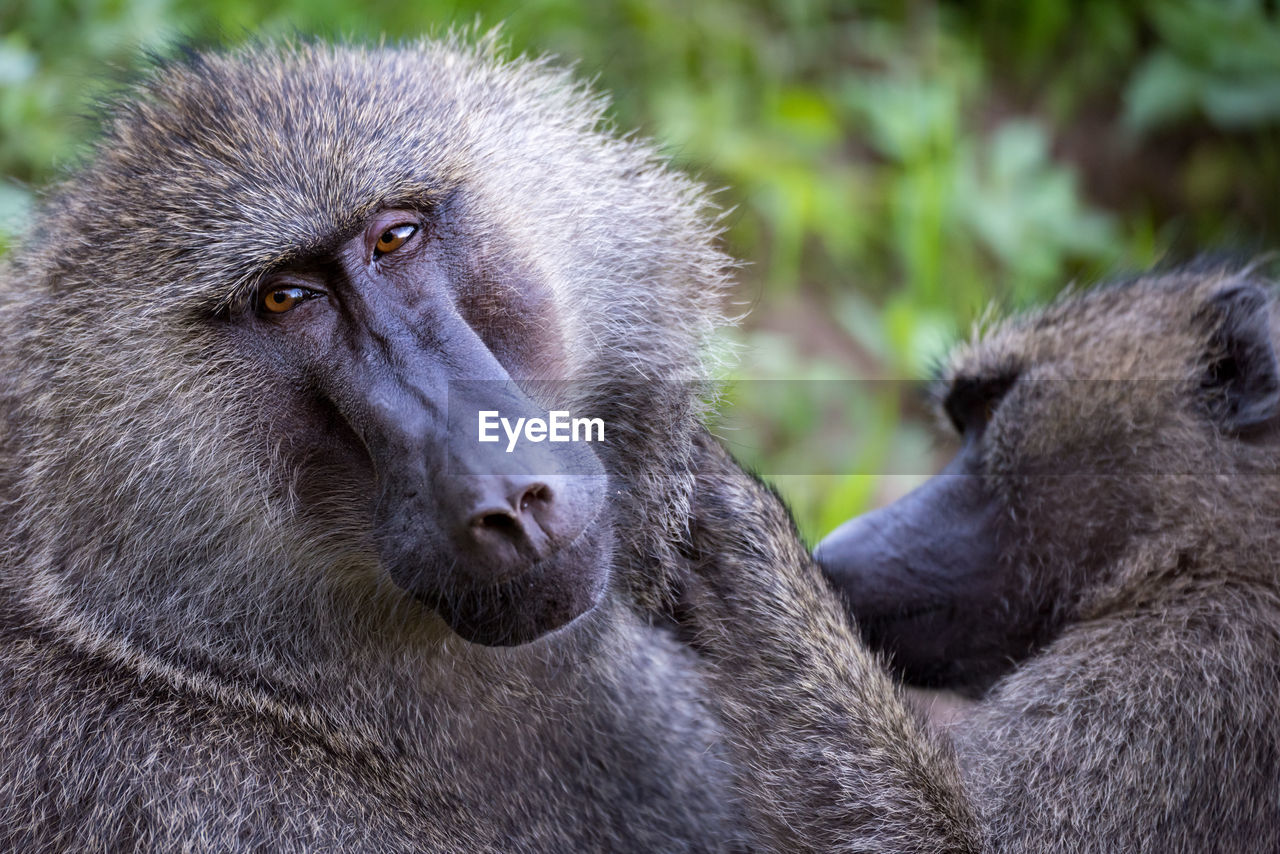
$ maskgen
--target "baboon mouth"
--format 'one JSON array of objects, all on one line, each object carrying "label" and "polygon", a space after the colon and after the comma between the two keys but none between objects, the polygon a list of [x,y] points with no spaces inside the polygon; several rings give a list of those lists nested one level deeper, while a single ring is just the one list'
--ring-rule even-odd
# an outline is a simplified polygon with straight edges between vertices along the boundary
[{"label": "baboon mouth", "polygon": [[530,642],[552,631],[562,628],[593,609],[603,596],[609,577],[610,539],[600,528],[576,539],[572,545],[531,566],[528,570],[495,583],[475,585],[458,579],[447,592],[434,596],[430,604],[458,635],[471,642],[488,646],[513,646]]}]

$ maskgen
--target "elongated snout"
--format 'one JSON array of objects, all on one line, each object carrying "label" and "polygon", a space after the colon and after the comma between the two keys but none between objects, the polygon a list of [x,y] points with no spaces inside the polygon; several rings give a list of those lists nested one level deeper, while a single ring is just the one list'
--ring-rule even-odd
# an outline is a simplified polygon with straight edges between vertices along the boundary
[{"label": "elongated snout", "polygon": [[1003,572],[999,548],[1002,506],[987,488],[973,448],[967,446],[944,471],[894,503],[844,523],[819,544],[814,554],[831,584],[842,593],[865,641],[873,648],[888,653],[895,668],[910,684],[951,685],[975,681],[1000,667],[1014,645],[1004,630],[1009,621],[1000,618],[1000,606],[1009,580]]},{"label": "elongated snout", "polygon": [[608,556],[612,540],[604,510],[609,479],[594,451],[583,443],[524,443],[509,452],[502,443],[479,441],[477,412],[498,410],[514,420],[547,416],[508,381],[453,383],[448,395],[447,419],[439,418],[440,410],[419,403],[439,399],[440,394],[400,395],[398,417],[384,419],[386,440],[379,467],[381,491],[374,515],[380,554],[392,580],[434,608],[460,636],[481,644],[504,645],[526,642],[567,623],[589,610],[602,596],[609,574]]},{"label": "elongated snout", "polygon": [[[475,329],[459,309],[447,278],[448,266],[434,263],[424,247],[416,263],[368,264],[370,247],[362,243],[343,255],[362,318],[356,327],[340,327],[345,316],[325,311],[326,322],[345,331],[335,336],[328,359],[344,368],[322,383],[323,409],[339,416],[368,454],[377,486],[372,498],[372,539],[385,574],[404,591],[432,608],[465,639],[489,645],[523,644],[573,621],[599,602],[608,582],[613,541],[611,523],[604,509],[609,479],[593,448],[548,429],[550,411],[508,374],[508,364],[529,371],[533,365],[499,358],[490,347],[489,327]],[[513,425],[506,443],[486,434],[486,418]]]}]

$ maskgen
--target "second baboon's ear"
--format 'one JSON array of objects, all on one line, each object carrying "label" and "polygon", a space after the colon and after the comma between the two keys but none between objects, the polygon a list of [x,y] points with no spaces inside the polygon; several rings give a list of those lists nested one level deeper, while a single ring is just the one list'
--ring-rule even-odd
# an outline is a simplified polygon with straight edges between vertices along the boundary
[{"label": "second baboon's ear", "polygon": [[1280,370],[1271,338],[1268,295],[1258,285],[1246,283],[1231,286],[1213,295],[1205,307],[1204,316],[1209,322],[1210,334],[1207,367],[1202,383],[1210,413],[1226,429],[1239,432],[1258,427],[1280,414]]}]

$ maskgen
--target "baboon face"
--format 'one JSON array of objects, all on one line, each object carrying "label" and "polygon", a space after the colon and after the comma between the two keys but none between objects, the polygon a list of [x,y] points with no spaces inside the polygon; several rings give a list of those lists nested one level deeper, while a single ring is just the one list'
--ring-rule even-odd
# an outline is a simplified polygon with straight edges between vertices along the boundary
[{"label": "baboon face", "polygon": [[[20,394],[27,424],[52,450],[24,462],[29,492],[49,499],[20,522],[66,599],[96,618],[138,627],[154,598],[217,610],[232,585],[251,611],[255,594],[370,604],[369,615],[405,614],[387,580],[436,611],[463,637],[486,644],[520,644],[566,624],[593,606],[609,584],[615,539],[628,538],[637,567],[680,518],[678,480],[701,405],[690,384],[721,311],[728,260],[716,249],[701,189],[666,167],[649,145],[602,130],[603,101],[550,62],[502,59],[491,40],[469,45],[455,39],[374,50],[306,43],[182,57],[154,68],[110,114],[91,159],[42,204],[29,241],[11,258],[13,310],[24,334],[4,343],[15,364],[39,365]],[[478,414],[489,411],[512,424],[552,412],[605,423],[604,442],[518,443],[478,441]]]},{"label": "baboon face", "polygon": [[512,265],[489,256],[487,274],[508,276],[498,286],[476,278],[475,241],[453,220],[462,200],[447,197],[423,208],[377,209],[328,242],[264,275],[243,305],[227,317],[248,357],[273,375],[282,395],[272,421],[288,428],[290,445],[324,458],[324,467],[300,465],[298,490],[305,497],[322,497],[334,479],[353,484],[371,507],[373,536],[384,569],[396,583],[434,608],[465,638],[488,644],[520,643],[569,622],[598,600],[607,578],[608,525],[601,515],[605,476],[591,450],[580,443],[537,457],[486,454],[476,439],[477,412],[490,409],[513,421],[547,415],[513,380],[563,369],[564,356],[551,297],[536,281],[516,280]]},{"label": "baboon face", "polygon": [[833,583],[844,593],[869,643],[888,652],[905,678],[914,683],[980,689],[1048,640],[1084,606],[1088,594],[1109,582],[1129,552],[1185,526],[1193,503],[1216,477],[1251,465],[1249,449],[1265,444],[1280,397],[1266,294],[1254,284],[1226,277],[1187,275],[1144,280],[1066,299],[1036,315],[1001,326],[954,353],[936,394],[942,418],[961,437],[961,449],[945,470],[899,501],[846,523],[820,543],[815,553]]}]

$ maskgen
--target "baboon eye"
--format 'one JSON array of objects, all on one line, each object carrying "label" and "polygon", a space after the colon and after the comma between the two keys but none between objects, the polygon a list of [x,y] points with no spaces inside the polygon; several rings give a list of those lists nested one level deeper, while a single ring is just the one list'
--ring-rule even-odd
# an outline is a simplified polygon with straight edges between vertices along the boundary
[{"label": "baboon eye", "polygon": [[988,377],[957,377],[952,384],[943,402],[943,407],[952,424],[961,435],[971,432],[980,432],[991,419],[1002,400],[1016,379],[1016,374]]},{"label": "baboon eye", "polygon": [[303,287],[295,285],[280,285],[263,290],[259,300],[260,308],[264,311],[275,314],[281,314],[291,310],[303,302],[316,296],[315,292]]},{"label": "baboon eye", "polygon": [[392,226],[382,233],[375,245],[374,250],[375,257],[387,254],[401,247],[417,230],[417,226],[408,223]]}]

